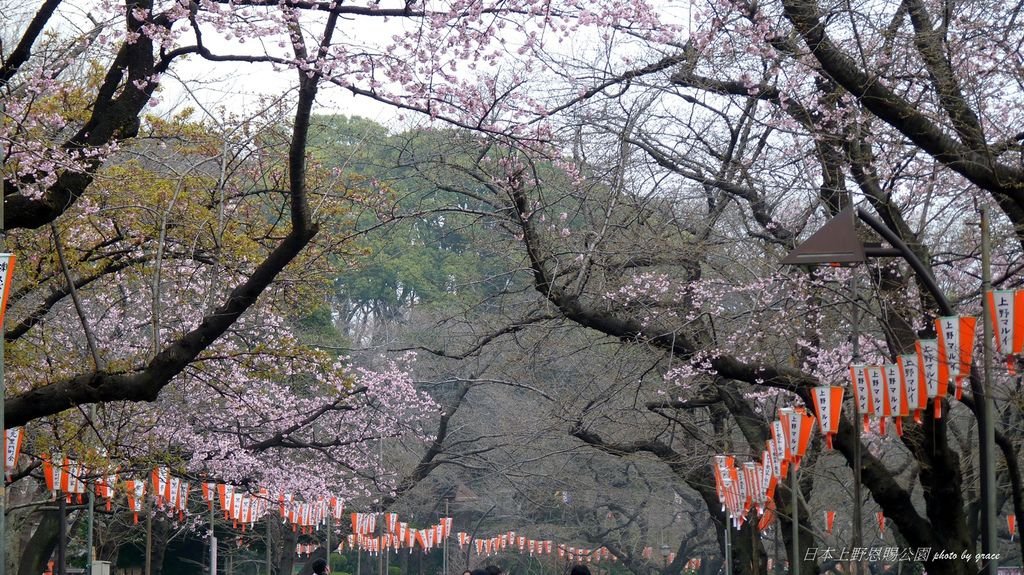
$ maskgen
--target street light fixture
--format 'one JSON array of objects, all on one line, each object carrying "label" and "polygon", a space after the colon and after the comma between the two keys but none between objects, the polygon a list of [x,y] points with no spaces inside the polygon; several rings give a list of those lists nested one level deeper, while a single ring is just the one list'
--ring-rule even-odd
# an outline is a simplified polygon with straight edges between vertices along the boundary
[{"label": "street light fixture", "polygon": [[[955,315],[952,308],[929,271],[895,232],[862,208],[847,206],[807,239],[791,251],[780,263],[787,265],[805,266],[826,265],[854,265],[866,262],[868,257],[900,257],[910,265],[916,276],[932,296],[941,314],[947,316]],[[993,424],[994,410],[990,394],[983,392],[989,384],[986,359],[986,371],[982,385],[974,391],[982,390],[982,399],[976,411],[979,427],[979,451],[983,469],[981,475],[981,491],[983,495],[982,518],[983,528],[982,549],[985,554],[995,553],[995,528],[994,437]],[[860,446],[860,428],[857,402],[853,402],[855,441],[853,447],[854,487],[854,547],[861,544],[860,490],[861,476]],[[866,246],[856,234],[855,216],[869,226],[893,247],[889,248]],[[988,231],[987,210],[982,208],[981,213],[983,248],[983,260],[987,259]],[[986,284],[983,288],[983,308],[986,316],[983,320],[987,338],[989,323],[987,298],[984,293],[990,286]],[[855,359],[859,355],[856,332],[853,341]],[[996,571],[994,561],[987,566],[988,573],[994,575]],[[854,331],[857,327],[856,297],[854,299]],[[986,338],[986,354],[990,343]]]},{"label": "street light fixture", "polygon": [[[780,263],[787,265],[804,266],[833,265],[851,266],[867,262],[867,251],[856,233],[853,207],[848,205],[811,236],[791,251]],[[852,544],[855,548],[860,547],[862,541],[861,488],[861,431],[859,423],[860,416],[857,402],[853,401],[853,416],[854,440],[852,448],[853,485],[853,539]],[[850,280],[853,304],[852,334],[853,358],[855,362],[859,359],[859,343],[858,313],[855,282],[852,276]],[[797,508],[796,486],[794,483],[794,508],[793,512],[794,534],[798,532],[799,515]],[[797,568],[798,552],[794,539],[792,565]],[[854,572],[859,571],[859,566],[854,562]]]}]

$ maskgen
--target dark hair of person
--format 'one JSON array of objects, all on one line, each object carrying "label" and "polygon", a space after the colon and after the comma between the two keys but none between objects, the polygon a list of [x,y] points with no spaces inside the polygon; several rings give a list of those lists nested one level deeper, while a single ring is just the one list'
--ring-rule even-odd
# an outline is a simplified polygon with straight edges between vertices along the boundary
[{"label": "dark hair of person", "polygon": [[570,575],[592,575],[589,569],[586,565],[578,564],[573,566],[571,570]]},{"label": "dark hair of person", "polygon": [[503,571],[499,566],[491,564],[484,567],[484,570],[491,575],[501,575]]},{"label": "dark hair of person", "polygon": [[312,572],[317,575],[324,575],[327,570],[327,561],[323,558],[317,558],[311,563]]}]

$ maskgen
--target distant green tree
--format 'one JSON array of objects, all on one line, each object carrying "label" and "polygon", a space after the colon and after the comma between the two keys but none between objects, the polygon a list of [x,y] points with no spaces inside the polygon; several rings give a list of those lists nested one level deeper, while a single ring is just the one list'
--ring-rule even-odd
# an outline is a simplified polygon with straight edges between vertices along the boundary
[{"label": "distant green tree", "polygon": [[453,192],[441,182],[462,179],[463,190],[471,178],[451,169],[444,170],[446,163],[469,159],[480,150],[461,132],[422,129],[393,134],[371,120],[341,116],[322,116],[315,118],[310,145],[315,159],[322,167],[349,179],[351,185],[372,186],[389,202],[387,212],[368,210],[361,216],[361,226],[383,225],[378,231],[362,239],[366,255],[355,268],[342,267],[335,281],[334,318],[347,336],[359,343],[368,343],[380,336],[379,327],[390,322],[405,321],[415,308],[449,304],[472,295],[477,300],[490,289],[494,294],[504,287],[494,248],[480,240],[480,214],[489,212],[488,205],[468,203],[465,195]]}]

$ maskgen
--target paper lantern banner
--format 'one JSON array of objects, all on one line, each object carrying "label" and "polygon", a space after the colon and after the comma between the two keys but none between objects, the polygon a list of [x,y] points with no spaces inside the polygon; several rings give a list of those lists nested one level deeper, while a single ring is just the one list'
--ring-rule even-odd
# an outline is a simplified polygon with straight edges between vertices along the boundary
[{"label": "paper lantern banner", "polygon": [[8,297],[12,283],[16,255],[9,253],[0,253],[0,326],[2,326],[7,305]]},{"label": "paper lantern banner", "polygon": [[806,451],[815,419],[802,407],[780,408],[780,418],[787,436],[788,448],[788,459],[792,463],[794,472],[798,469],[800,461]]},{"label": "paper lantern banner", "polygon": [[716,491],[719,500],[722,505],[722,510],[726,510],[726,480],[730,475],[729,469],[733,466],[733,459],[731,456],[717,455],[714,459],[713,471],[716,484]]},{"label": "paper lantern banner", "polygon": [[5,459],[5,468],[6,480],[9,482],[17,465],[18,458],[20,454],[24,437],[24,427],[5,429],[4,443]]},{"label": "paper lantern banner", "polygon": [[944,358],[949,371],[948,375],[950,382],[954,383],[956,400],[961,399],[964,379],[969,377],[973,354],[976,325],[976,318],[972,317],[946,316],[937,318],[935,322],[939,349]]},{"label": "paper lantern banner", "polygon": [[886,432],[885,421],[891,414],[887,386],[885,379],[883,367],[878,365],[872,365],[865,368],[866,373],[873,403],[873,413],[878,422],[878,432],[883,436]]},{"label": "paper lantern banner", "polygon": [[1014,356],[1024,353],[1024,290],[995,290],[987,293],[991,311],[990,318],[993,329],[996,351],[1006,356],[1008,369],[1011,374],[1016,374]]},{"label": "paper lantern banner", "polygon": [[145,494],[145,482],[138,480],[128,480],[126,483],[126,489],[128,496],[128,502],[129,508],[133,513],[133,523],[138,524],[138,513],[142,511],[142,505]]},{"label": "paper lantern banner", "polygon": [[[128,479],[119,484],[116,471],[88,471],[83,463],[57,453],[41,454],[47,486],[52,492],[66,496],[85,493],[85,477],[94,477],[96,496],[105,499],[109,511],[115,494],[115,485],[123,485],[134,523],[139,523],[139,513],[153,507],[145,505],[147,490],[163,507],[166,514],[175,510],[182,521],[188,511],[191,484],[165,467],[154,468],[141,479]],[[210,506],[211,511],[219,504],[226,517],[244,532],[274,508],[286,523],[291,523],[293,530],[306,534],[334,524],[342,505],[342,499],[325,494],[308,501],[302,501],[286,493],[271,493],[266,487],[243,487],[205,481],[199,483],[203,501],[193,504],[193,511]],[[408,547],[411,553],[417,543],[424,553],[439,546],[452,535],[453,517],[440,517],[436,524],[423,528],[412,528],[399,520],[396,513],[351,513],[354,532],[347,539],[350,548],[364,550],[376,554],[390,548]],[[530,555],[551,554],[557,549],[562,556],[567,552],[573,561],[597,562],[616,559],[609,549],[602,547],[596,549],[568,547],[550,540],[532,539],[525,535],[511,531],[489,538],[472,538],[465,531],[456,534],[460,548],[474,542],[479,554],[492,554],[509,547]],[[720,475],[730,511],[743,512],[764,501],[764,489],[772,476],[770,467],[754,462],[745,462],[738,472],[732,457],[715,458],[716,480]],[[377,535],[375,529],[378,517],[387,528],[396,531]],[[760,525],[769,524],[774,514],[765,510]],[[769,510],[775,505],[768,499],[765,504]],[[762,459],[768,462],[767,454],[762,454]]]},{"label": "paper lantern banner", "polygon": [[904,382],[900,376],[899,368],[897,364],[887,364],[883,366],[883,373],[886,383],[890,409],[890,414],[895,420],[895,426],[897,435],[902,437],[902,418],[909,415],[907,394]]},{"label": "paper lantern banner", "polygon": [[64,477],[65,473],[64,463],[65,459],[63,455],[59,453],[45,454],[41,456],[42,460],[44,477],[47,489],[51,492],[51,499],[56,499],[57,492],[61,491],[67,482]]},{"label": "paper lantern banner", "polygon": [[850,365],[851,386],[858,411],[862,416],[864,429],[867,430],[869,423],[869,416],[873,411],[873,405],[871,393],[866,374],[866,366],[862,365]]},{"label": "paper lantern banner", "polygon": [[762,531],[768,528],[775,518],[776,510],[774,500],[769,499],[767,501],[765,509],[757,526],[758,530]]},{"label": "paper lantern banner", "polygon": [[913,414],[915,422],[920,424],[922,411],[926,407],[928,398],[923,373],[918,362],[917,353],[898,356],[897,363],[899,370],[899,375],[905,392],[908,413]]},{"label": "paper lantern banner", "polygon": [[946,396],[949,376],[947,365],[944,358],[944,354],[940,353],[938,341],[931,339],[927,340],[919,340],[915,343],[918,359],[919,368],[923,374],[926,387],[926,393],[928,398],[933,400],[934,417],[938,419],[942,417],[941,408],[941,400]]},{"label": "paper lantern banner", "polygon": [[114,474],[103,476],[96,479],[96,484],[95,491],[97,496],[105,499],[105,508],[108,512],[112,510],[112,504],[115,493],[115,486],[118,480],[118,476],[115,472]]},{"label": "paper lantern banner", "polygon": [[771,427],[771,431],[772,437],[771,441],[772,449],[778,469],[775,473],[777,478],[781,480],[786,478],[788,471],[788,431],[781,421],[773,420]]},{"label": "paper lantern banner", "polygon": [[813,388],[812,397],[819,424],[820,431],[825,437],[827,449],[832,449],[832,439],[838,430],[840,415],[844,392],[843,387],[833,386],[820,386]]}]

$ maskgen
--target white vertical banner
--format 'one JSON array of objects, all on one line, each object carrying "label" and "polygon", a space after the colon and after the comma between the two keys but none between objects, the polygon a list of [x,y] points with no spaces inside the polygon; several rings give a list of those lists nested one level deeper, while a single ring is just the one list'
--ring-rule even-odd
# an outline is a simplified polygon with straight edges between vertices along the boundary
[{"label": "white vertical banner", "polygon": [[1021,311],[1015,309],[1015,292],[1011,290],[996,290],[988,294],[992,305],[992,322],[994,326],[994,338],[997,351],[1005,355],[1014,354],[1015,317]]},{"label": "white vertical banner", "polygon": [[4,444],[5,450],[5,471],[8,478],[10,478],[17,464],[17,460],[21,450],[22,441],[24,436],[24,427],[6,429],[5,434]]}]

